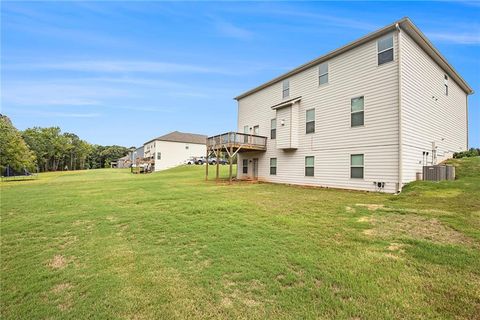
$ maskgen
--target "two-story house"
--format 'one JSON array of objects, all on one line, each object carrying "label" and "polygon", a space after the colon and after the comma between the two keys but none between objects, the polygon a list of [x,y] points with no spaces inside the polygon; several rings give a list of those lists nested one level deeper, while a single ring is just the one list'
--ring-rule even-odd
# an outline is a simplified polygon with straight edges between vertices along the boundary
[{"label": "two-story house", "polygon": [[187,133],[176,131],[164,135],[150,140],[143,145],[143,157],[151,159],[154,165],[154,171],[159,171],[174,167],[182,164],[191,157],[195,157],[204,156],[206,152],[206,142],[207,136],[199,134]]},{"label": "two-story house", "polygon": [[266,136],[266,146],[255,152],[238,152],[238,178],[260,179],[271,182],[387,192],[394,193],[400,191],[405,183],[415,180],[417,172],[421,172],[423,165],[437,163],[451,157],[453,153],[468,149],[467,114],[467,97],[474,92],[470,87],[417,27],[407,17],[307,63],[236,97],[238,104],[238,132],[251,136]]}]

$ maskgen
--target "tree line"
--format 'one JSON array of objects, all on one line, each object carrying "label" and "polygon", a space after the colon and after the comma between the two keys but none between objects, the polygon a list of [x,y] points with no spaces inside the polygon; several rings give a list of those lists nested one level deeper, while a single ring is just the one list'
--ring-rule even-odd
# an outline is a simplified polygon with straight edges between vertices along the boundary
[{"label": "tree line", "polygon": [[0,166],[3,172],[4,168],[8,166],[14,170],[19,171],[26,169],[30,171],[47,171],[70,170],[104,168],[110,166],[110,162],[126,155],[133,149],[116,145],[106,146],[91,144],[86,141],[81,139],[74,133],[62,132],[59,127],[35,127],[20,131],[16,129],[9,118],[4,115],[0,115]]}]

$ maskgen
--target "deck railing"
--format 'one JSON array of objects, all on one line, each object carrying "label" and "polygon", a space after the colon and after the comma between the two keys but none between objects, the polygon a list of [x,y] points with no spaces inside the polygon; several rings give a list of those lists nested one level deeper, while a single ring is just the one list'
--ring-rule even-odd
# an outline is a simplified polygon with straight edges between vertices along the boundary
[{"label": "deck railing", "polygon": [[214,136],[208,138],[207,143],[207,147],[211,147],[215,148],[216,146],[227,145],[237,145],[235,146],[247,145],[251,147],[257,147],[260,149],[265,149],[266,147],[267,137],[234,132],[226,133]]}]

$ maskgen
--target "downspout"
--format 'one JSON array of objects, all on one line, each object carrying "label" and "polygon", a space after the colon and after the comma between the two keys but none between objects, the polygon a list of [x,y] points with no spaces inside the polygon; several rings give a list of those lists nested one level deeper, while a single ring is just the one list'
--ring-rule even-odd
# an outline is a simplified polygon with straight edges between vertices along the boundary
[{"label": "downspout", "polygon": [[468,98],[469,94],[466,94],[466,150],[469,150],[469,135],[468,118]]},{"label": "downspout", "polygon": [[403,142],[402,135],[402,71],[401,50],[401,46],[402,38],[401,29],[398,23],[395,26],[398,31],[398,48],[397,52],[398,58],[398,188],[397,192],[400,193],[402,189],[403,181],[403,153],[402,146]]}]

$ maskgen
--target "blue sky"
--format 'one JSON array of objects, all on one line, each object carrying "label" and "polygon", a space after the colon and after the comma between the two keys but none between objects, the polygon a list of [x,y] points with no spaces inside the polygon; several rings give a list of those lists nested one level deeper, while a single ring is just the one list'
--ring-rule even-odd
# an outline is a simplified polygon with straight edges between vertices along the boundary
[{"label": "blue sky", "polygon": [[236,104],[233,97],[297,66],[407,15],[430,39],[477,93],[469,98],[470,146],[480,147],[480,2],[295,2],[231,2],[227,3],[203,2],[199,3],[185,2],[3,2],[1,10],[1,112],[10,116],[19,129],[35,126],[60,126],[64,131],[73,132],[90,142],[101,144],[139,145],[151,138],[175,130],[208,134],[215,134],[236,129]]}]

